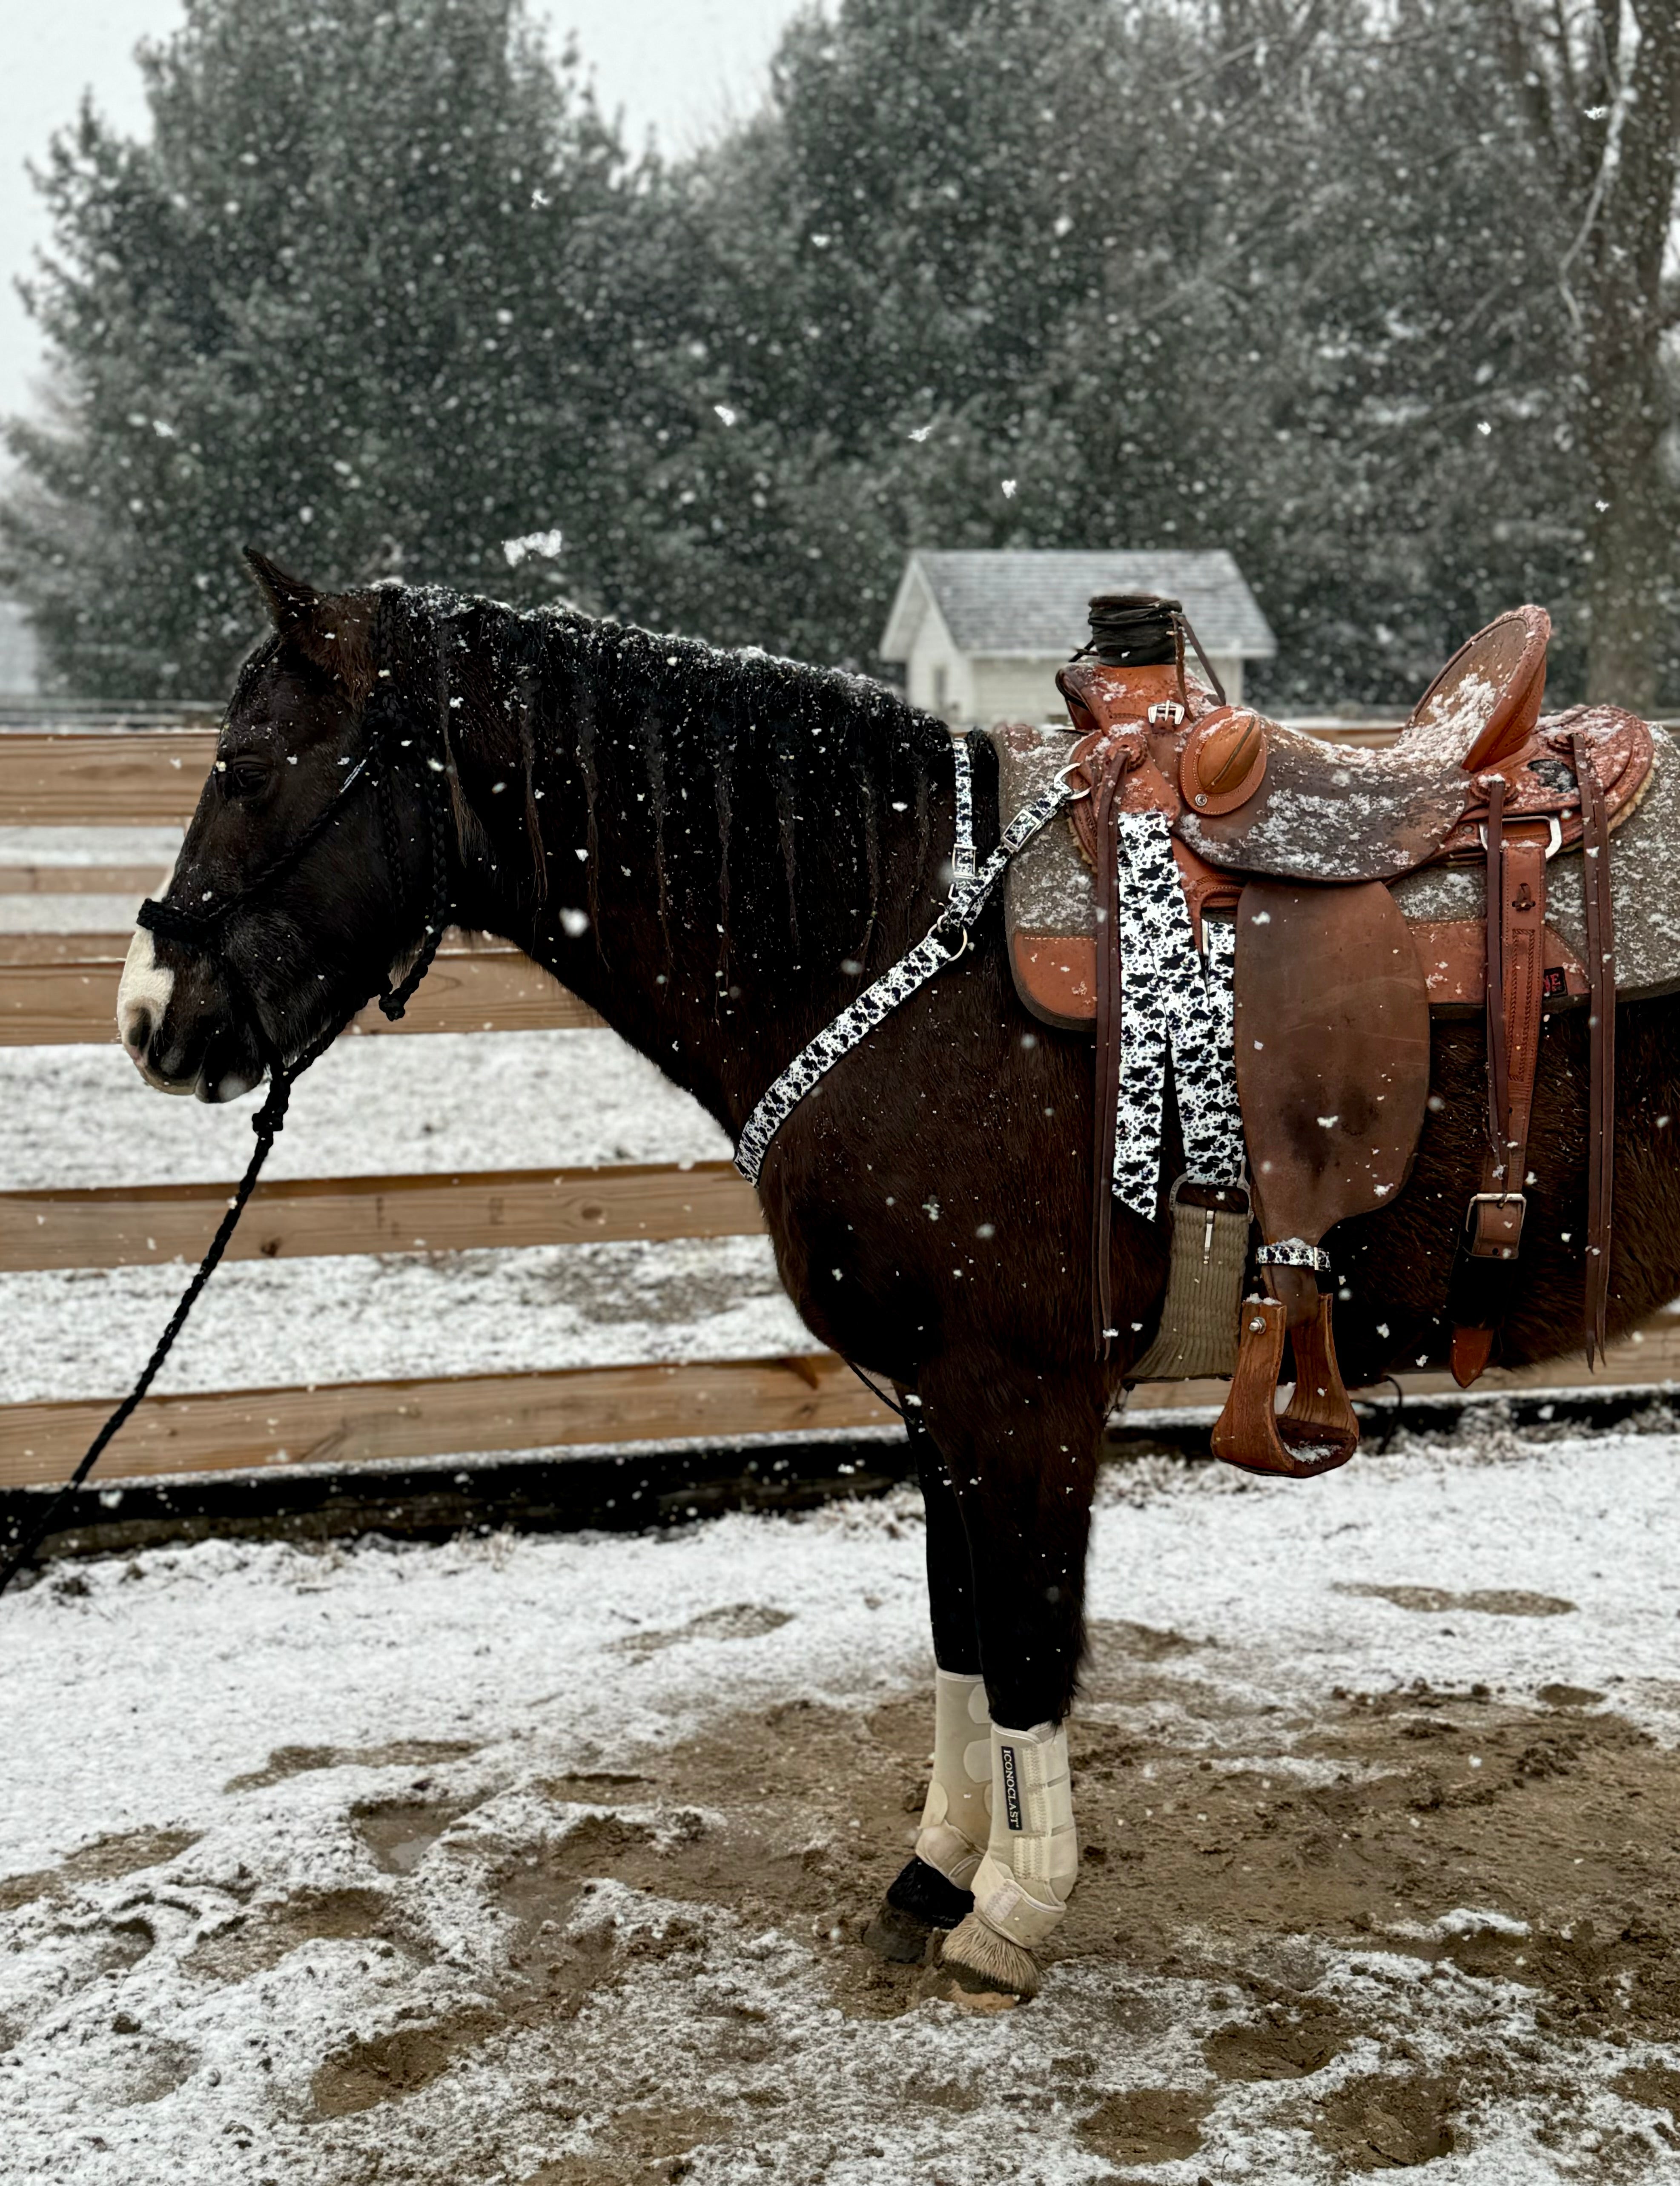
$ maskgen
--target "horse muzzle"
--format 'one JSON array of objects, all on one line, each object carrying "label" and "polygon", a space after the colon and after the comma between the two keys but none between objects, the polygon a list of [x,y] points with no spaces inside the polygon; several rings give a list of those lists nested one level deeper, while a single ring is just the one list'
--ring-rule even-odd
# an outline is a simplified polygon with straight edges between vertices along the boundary
[{"label": "horse muzzle", "polygon": [[142,927],[131,941],[118,993],[117,1026],[125,1049],[148,1085],[159,1090],[218,1104],[239,1098],[260,1082],[265,1070],[255,1039],[195,967],[180,972],[159,961],[151,933]]}]

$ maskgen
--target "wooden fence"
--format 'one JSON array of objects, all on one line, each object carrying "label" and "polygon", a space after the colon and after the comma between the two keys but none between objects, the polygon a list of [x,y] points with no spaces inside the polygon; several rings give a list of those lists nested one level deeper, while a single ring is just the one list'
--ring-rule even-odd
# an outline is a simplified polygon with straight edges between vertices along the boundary
[{"label": "wooden fence", "polygon": [[[718,1362],[638,1365],[241,1390],[148,1398],[112,1447],[98,1477],[120,1478],[306,1463],[345,1463],[585,1443],[820,1432],[887,1423],[888,1414],[832,1355],[795,1355]],[[745,1236],[762,1230],[755,1196],[725,1162],[304,1180],[263,1185],[254,1196],[228,1257],[263,1258]],[[214,737],[199,730],[0,734],[0,825],[183,825],[210,764]],[[0,1192],[0,1272],[195,1264],[227,1203],[231,1181]],[[0,935],[0,1045],[115,1042],[115,996],[128,933]],[[372,1011],[350,1029],[355,1034],[591,1029],[601,1020],[514,950],[451,937],[398,1027]],[[0,1405],[0,1489],[55,1482],[67,1476],[120,1392],[98,1398]],[[1680,1326],[1666,1319],[1615,1352],[1599,1377],[1576,1362],[1483,1379],[1488,1391],[1680,1381]],[[160,877],[149,866],[0,866],[0,893],[141,894]],[[1218,1403],[1222,1383],[1145,1385],[1131,1400],[1138,1409]],[[1409,1394],[1451,1390],[1450,1376],[1418,1373],[1402,1377]]]},{"label": "wooden fence", "polygon": [[[831,1355],[625,1365],[236,1391],[148,1398],[102,1461],[102,1479],[299,1463],[349,1462],[580,1443],[791,1433],[889,1423],[889,1415]],[[260,1185],[230,1249],[230,1258],[277,1258],[744,1236],[762,1231],[756,1197],[725,1162],[305,1180]],[[184,825],[210,764],[214,735],[188,731],[0,734],[0,825]],[[0,1272],[196,1263],[228,1200],[231,1181],[188,1185],[0,1192]],[[115,997],[129,932],[0,934],[0,1045],[115,1042]],[[352,1034],[598,1028],[601,1019],[513,949],[451,937],[399,1025],[369,1010]],[[95,1399],[0,1405],[0,1488],[53,1482],[67,1475],[120,1391]],[[160,877],[153,867],[27,864],[0,867],[0,893],[142,894]]]}]

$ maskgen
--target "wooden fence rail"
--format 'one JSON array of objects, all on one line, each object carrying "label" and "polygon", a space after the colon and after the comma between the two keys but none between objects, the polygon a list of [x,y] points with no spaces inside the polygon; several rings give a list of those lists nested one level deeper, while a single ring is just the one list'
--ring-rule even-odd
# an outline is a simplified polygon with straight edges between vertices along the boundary
[{"label": "wooden fence rail", "polygon": [[185,824],[193,813],[216,748],[214,730],[147,731],[104,733],[0,733],[0,819],[7,825],[136,826]]},{"label": "wooden fence rail", "polygon": [[[523,955],[510,950],[440,955],[401,1019],[393,1024],[372,1004],[353,1023],[349,1031],[356,1035],[594,1029],[603,1021]],[[108,956],[90,961],[78,956],[55,962],[0,963],[0,1046],[114,1042],[117,1038],[115,1015],[120,965]]]},{"label": "wooden fence rail", "polygon": [[[759,1234],[762,1222],[756,1196],[726,1161],[688,1165],[646,1164],[438,1174],[374,1175],[260,1185],[228,1248],[229,1259],[281,1258],[719,1237]],[[232,1194],[227,1182],[133,1187],[64,1188],[0,1192],[0,1273],[193,1263],[201,1256]]]},{"label": "wooden fence rail", "polygon": [[154,891],[162,876],[162,862],[133,865],[59,865],[40,862],[0,864],[0,896],[31,894],[81,895],[97,894],[132,897],[136,901]]},{"label": "wooden fence rail", "polygon": [[[591,1443],[803,1432],[890,1424],[890,1414],[832,1354],[703,1363],[659,1364],[270,1388],[148,1398],[125,1427],[98,1480],[298,1464],[342,1463]],[[68,1477],[115,1399],[17,1404],[0,1409],[0,1489],[54,1483]]]}]

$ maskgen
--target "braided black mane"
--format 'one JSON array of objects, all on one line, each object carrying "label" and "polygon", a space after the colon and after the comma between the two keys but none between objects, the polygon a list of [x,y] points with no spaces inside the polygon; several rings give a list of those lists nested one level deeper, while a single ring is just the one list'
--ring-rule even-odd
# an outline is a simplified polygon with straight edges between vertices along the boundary
[{"label": "braided black mane", "polygon": [[[921,869],[932,855],[927,797],[949,731],[879,682],[750,651],[729,652],[558,608],[525,612],[443,591],[390,586],[381,593],[372,652],[389,689],[444,723],[452,756],[464,767],[473,753],[499,769],[524,805],[529,871],[517,877],[534,910],[552,918],[575,905],[603,935],[631,880],[641,894],[652,860],[663,943],[672,958],[704,954],[725,991],[747,950],[759,972],[867,959],[891,889],[908,881],[883,851],[883,816],[905,815]],[[464,851],[473,851],[471,816],[457,804]],[[901,866],[908,846],[904,827],[893,827]]]}]

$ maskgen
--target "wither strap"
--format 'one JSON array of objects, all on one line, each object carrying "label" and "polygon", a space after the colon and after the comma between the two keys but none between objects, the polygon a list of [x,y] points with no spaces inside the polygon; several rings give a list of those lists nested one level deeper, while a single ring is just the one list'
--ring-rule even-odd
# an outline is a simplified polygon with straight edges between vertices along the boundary
[{"label": "wither strap", "polygon": [[955,880],[944,911],[924,939],[870,987],[798,1054],[757,1103],[742,1130],[734,1158],[736,1169],[748,1182],[756,1183],[767,1151],[780,1125],[832,1066],[859,1045],[897,1007],[962,954],[967,937],[1012,857],[1071,800],[1068,787],[1057,781],[1015,815],[993,852],[972,878]]}]

